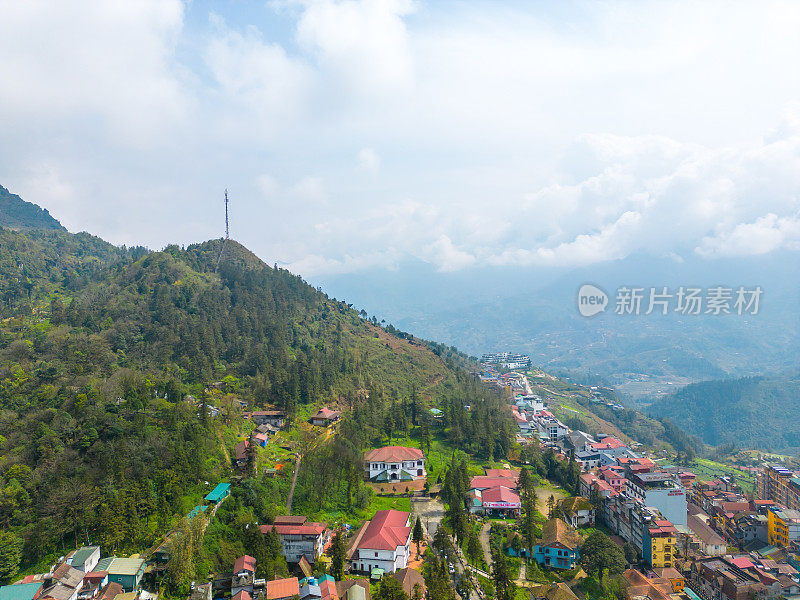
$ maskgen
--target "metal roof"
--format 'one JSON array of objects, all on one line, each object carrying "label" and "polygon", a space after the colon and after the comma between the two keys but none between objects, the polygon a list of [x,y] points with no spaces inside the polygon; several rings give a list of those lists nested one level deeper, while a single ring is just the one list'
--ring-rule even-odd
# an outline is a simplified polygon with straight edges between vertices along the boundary
[{"label": "metal roof", "polygon": [[83,566],[87,559],[88,559],[96,552],[100,551],[100,546],[84,546],[77,550],[73,555],[71,564],[76,568]]},{"label": "metal roof", "polygon": [[205,498],[206,501],[214,502],[217,503],[228,495],[230,488],[230,483],[219,483]]},{"label": "metal roof", "polygon": [[31,600],[39,591],[43,587],[43,582],[34,582],[32,583],[18,584],[16,585],[0,586],[0,600]]}]

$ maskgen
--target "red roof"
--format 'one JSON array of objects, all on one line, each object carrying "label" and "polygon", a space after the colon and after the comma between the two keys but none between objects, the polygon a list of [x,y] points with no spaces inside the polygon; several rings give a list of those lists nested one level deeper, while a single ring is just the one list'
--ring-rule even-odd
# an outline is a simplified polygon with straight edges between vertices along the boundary
[{"label": "red roof", "polygon": [[622,441],[612,436],[608,436],[602,440],[591,444],[592,449],[596,450],[600,450],[621,448],[628,447]]},{"label": "red roof", "polygon": [[266,593],[267,600],[275,600],[285,598],[290,598],[294,596],[299,596],[300,591],[298,578],[294,577],[295,578],[290,578],[268,581]]},{"label": "red roof", "polygon": [[85,574],[84,579],[93,580],[101,580],[108,576],[108,571],[93,571]]},{"label": "red roof", "polygon": [[315,419],[324,419],[329,420],[337,418],[341,416],[341,412],[331,410],[326,407],[322,407],[310,418]]},{"label": "red roof", "polygon": [[234,566],[234,573],[238,573],[244,571],[255,572],[255,564],[256,562],[254,557],[248,555],[244,555],[236,560]]},{"label": "red roof", "polygon": [[252,595],[251,597],[250,593],[245,590],[241,590],[236,594],[232,596],[232,600],[252,600]]},{"label": "red roof", "polygon": [[[470,486],[471,489],[487,489],[499,486],[508,486],[511,482],[510,478],[504,477],[474,476],[471,481]],[[514,485],[509,487],[515,487]]]},{"label": "red roof", "polygon": [[411,527],[405,526],[411,514],[407,512],[392,510],[377,511],[367,526],[357,547],[361,549],[376,550],[394,550],[400,546],[404,546],[409,540],[411,533]]},{"label": "red roof", "polygon": [[755,566],[749,558],[745,556],[740,556],[735,558],[730,561],[737,567],[742,569],[751,568]]},{"label": "red roof", "polygon": [[326,531],[327,527],[325,523],[309,522],[302,525],[290,524],[260,525],[261,532],[265,534],[274,529],[280,535],[310,535],[317,536],[321,535]]},{"label": "red roof", "polygon": [[483,502],[495,502],[516,503],[520,503],[520,497],[510,489],[504,486],[498,486],[483,491],[481,497]]},{"label": "red roof", "polygon": [[423,452],[419,449],[415,448],[398,446],[388,446],[370,451],[365,454],[365,460],[371,462],[393,462],[397,463],[405,461],[423,460],[424,456]]}]

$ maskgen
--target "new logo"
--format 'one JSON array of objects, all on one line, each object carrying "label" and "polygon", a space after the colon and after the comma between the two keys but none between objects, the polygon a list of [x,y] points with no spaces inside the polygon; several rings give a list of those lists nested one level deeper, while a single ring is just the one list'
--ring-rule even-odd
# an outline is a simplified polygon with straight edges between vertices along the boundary
[{"label": "new logo", "polygon": [[608,295],[601,289],[591,284],[583,284],[578,291],[578,309],[580,314],[585,317],[590,317],[604,311],[608,304]]}]

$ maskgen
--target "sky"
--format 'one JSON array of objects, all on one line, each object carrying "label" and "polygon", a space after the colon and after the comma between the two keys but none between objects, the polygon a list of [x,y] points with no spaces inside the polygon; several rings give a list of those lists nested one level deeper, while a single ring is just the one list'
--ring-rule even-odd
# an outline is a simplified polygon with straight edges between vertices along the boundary
[{"label": "sky", "polygon": [[270,264],[276,262],[308,277],[398,267],[408,260],[421,261],[442,272],[517,266],[580,267],[644,252],[676,259],[743,256],[800,248],[800,2],[613,2],[414,2],[407,0],[326,0],[254,2],[161,0],[58,2],[0,0],[0,184],[49,210],[71,231],[89,231],[117,244],[144,245],[154,249],[219,237],[224,233],[223,190],[230,192],[232,235]]}]

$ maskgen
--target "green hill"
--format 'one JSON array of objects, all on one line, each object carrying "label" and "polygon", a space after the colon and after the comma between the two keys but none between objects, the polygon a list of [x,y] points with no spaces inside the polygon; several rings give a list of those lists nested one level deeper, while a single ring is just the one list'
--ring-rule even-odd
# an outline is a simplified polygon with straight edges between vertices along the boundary
[{"label": "green hill", "polygon": [[681,427],[712,445],[733,444],[741,448],[752,447],[787,453],[800,453],[800,421],[796,418],[800,410],[800,377],[795,375],[779,377],[756,377],[728,380],[703,382],[689,385],[651,405],[649,409],[650,414],[668,417]]},{"label": "green hill", "polygon": [[[338,445],[347,455],[336,463],[360,480],[362,450],[393,435],[409,435],[423,426],[433,405],[445,409],[442,430],[452,430],[455,445],[470,454],[502,458],[508,452],[513,424],[501,400],[464,369],[466,357],[444,346],[425,342],[370,321],[342,302],[328,297],[286,270],[269,267],[237,242],[217,240],[182,248],[173,245],[160,252],[113,246],[91,235],[42,230],[20,231],[0,231],[0,528],[25,541],[23,563],[28,565],[90,539],[110,552],[142,552],[200,501],[209,483],[232,476],[230,455],[237,436],[250,431],[241,411],[276,405],[300,422],[321,403],[344,409],[347,439]],[[208,405],[223,409],[212,419]],[[467,401],[474,407],[469,416],[462,408]]]},{"label": "green hill", "polygon": [[0,185],[0,227],[16,229],[43,229],[66,230],[63,226],[44,209],[32,203],[22,200],[18,195],[10,193],[6,188]]}]

